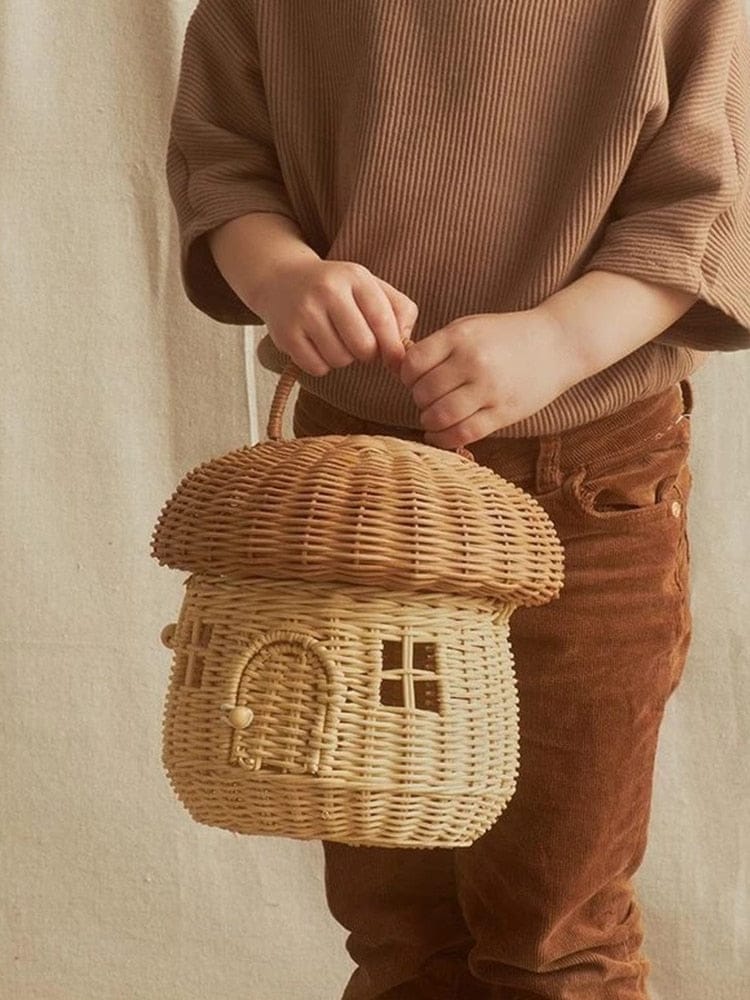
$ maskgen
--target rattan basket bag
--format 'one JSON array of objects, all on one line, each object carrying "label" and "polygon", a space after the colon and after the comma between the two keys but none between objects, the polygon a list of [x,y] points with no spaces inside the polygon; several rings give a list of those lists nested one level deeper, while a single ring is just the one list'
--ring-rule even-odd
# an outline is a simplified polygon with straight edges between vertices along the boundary
[{"label": "rattan basket bag", "polygon": [[360,846],[467,847],[494,823],[514,793],[519,763],[519,708],[509,630],[511,614],[519,605],[539,605],[557,597],[563,581],[563,550],[548,514],[534,498],[476,461],[467,449],[450,450],[386,435],[329,435],[281,439],[282,411],[300,370],[290,362],[280,377],[271,406],[266,441],[236,449],[187,473],[162,509],[152,536],[152,554],[161,564],[190,572],[177,622],[162,629],[162,641],[174,652],[162,722],[162,763],[175,794],[195,821],[240,833],[341,841]]}]

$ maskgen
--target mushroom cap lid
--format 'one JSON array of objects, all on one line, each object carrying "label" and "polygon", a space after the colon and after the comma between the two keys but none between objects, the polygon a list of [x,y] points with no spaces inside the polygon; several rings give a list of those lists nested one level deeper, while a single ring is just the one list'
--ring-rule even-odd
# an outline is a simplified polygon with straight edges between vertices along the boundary
[{"label": "mushroom cap lid", "polygon": [[557,596],[563,581],[564,552],[548,513],[534,498],[487,467],[450,450],[388,435],[355,434],[314,436],[266,441],[240,448],[205,463],[185,475],[161,511],[152,536],[151,554],[162,565],[241,581],[257,577],[341,582],[391,588],[489,596],[516,605],[540,605]]}]

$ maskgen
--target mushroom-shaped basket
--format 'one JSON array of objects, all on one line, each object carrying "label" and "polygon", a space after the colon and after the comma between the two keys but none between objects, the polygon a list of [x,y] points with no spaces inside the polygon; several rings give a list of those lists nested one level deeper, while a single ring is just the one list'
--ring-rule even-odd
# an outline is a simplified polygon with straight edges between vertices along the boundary
[{"label": "mushroom-shaped basket", "polygon": [[177,622],[162,630],[162,641],[174,652],[162,723],[162,762],[174,792],[195,821],[240,833],[340,841],[360,846],[467,847],[498,819],[515,790],[519,763],[519,706],[508,624],[516,606],[543,604],[557,597],[563,581],[563,550],[547,512],[533,497],[476,461],[468,449],[449,450],[389,435],[322,435],[283,440],[279,432],[283,407],[300,371],[291,361],[280,377],[271,407],[267,441],[237,449],[188,472],[160,513],[152,538],[152,554],[161,564],[190,572]]}]

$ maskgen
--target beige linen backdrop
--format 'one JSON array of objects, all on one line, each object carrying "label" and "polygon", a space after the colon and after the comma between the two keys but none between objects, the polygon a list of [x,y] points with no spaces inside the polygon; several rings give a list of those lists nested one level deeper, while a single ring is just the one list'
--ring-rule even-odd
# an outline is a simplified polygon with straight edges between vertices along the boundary
[{"label": "beige linen backdrop", "polygon": [[[167,127],[184,28],[194,0],[0,0],[2,48],[0,195],[2,199],[2,425],[0,429],[2,770],[0,998],[19,1000],[336,1000],[352,968],[341,929],[325,908],[321,843],[236,835],[194,823],[174,796],[160,765],[160,725],[170,659],[158,632],[177,615],[186,574],[160,567],[149,555],[150,534],[161,507],[183,474],[205,460],[263,437],[273,379],[252,363],[260,330],[217,325],[188,304],[179,283],[175,226],[163,173]],[[694,639],[684,678],[668,709],[660,746],[649,850],[637,878],[644,911],[654,1000],[739,1000],[750,995],[748,736],[750,729],[750,414],[750,353],[715,355],[695,378],[692,531]]]}]

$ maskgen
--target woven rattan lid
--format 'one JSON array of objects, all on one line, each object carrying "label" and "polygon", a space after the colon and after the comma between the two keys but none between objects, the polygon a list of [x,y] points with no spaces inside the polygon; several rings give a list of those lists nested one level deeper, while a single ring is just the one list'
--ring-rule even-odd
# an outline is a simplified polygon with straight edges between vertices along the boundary
[{"label": "woven rattan lid", "polygon": [[256,577],[334,582],[490,596],[517,605],[540,605],[557,596],[563,581],[564,554],[551,519],[543,507],[523,490],[462,453],[392,436],[356,434],[314,436],[262,442],[240,448],[194,468],[184,477],[161,511],[152,536],[152,555],[164,566],[240,580]]}]

